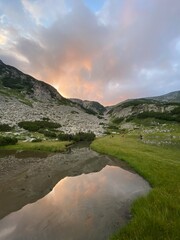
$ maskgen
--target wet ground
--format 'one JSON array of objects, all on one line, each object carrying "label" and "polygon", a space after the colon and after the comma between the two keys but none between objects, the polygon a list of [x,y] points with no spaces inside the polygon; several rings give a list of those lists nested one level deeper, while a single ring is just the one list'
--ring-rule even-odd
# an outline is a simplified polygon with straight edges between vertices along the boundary
[{"label": "wet ground", "polygon": [[81,174],[99,171],[107,165],[112,165],[116,166],[121,165],[119,161],[99,154],[91,150],[88,146],[78,145],[79,146],[74,146],[66,153],[50,154],[39,152],[24,152],[4,151],[0,151],[0,219],[10,213],[19,209],[28,203],[36,201],[50,192],[57,182],[67,176],[76,176]]},{"label": "wet ground", "polygon": [[106,239],[109,235],[126,222],[129,218],[129,208],[130,204],[134,198],[149,191],[149,184],[132,171],[127,171],[119,167],[120,166],[129,170],[129,167],[124,163],[110,157],[101,155],[93,151],[88,147],[79,145],[71,148],[67,153],[50,154],[44,153],[21,152],[17,153],[13,152],[0,152],[0,218],[4,218],[0,221],[0,239],[54,239],[71,239],[75,240],[86,239]]}]

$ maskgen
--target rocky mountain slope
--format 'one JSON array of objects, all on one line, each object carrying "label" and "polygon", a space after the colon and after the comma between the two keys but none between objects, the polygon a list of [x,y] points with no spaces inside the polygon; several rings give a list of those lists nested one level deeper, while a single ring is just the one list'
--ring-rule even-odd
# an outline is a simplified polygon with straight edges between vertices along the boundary
[{"label": "rocky mountain slope", "polygon": [[78,104],[84,108],[95,114],[99,114],[102,115],[106,110],[106,108],[98,102],[94,101],[92,101],[84,100],[84,101],[80,99],[71,98],[70,100],[73,101],[73,102]]},{"label": "rocky mountain slope", "polygon": [[107,110],[107,114],[111,116],[111,118],[123,118],[127,119],[130,117],[136,116],[140,114],[149,112],[154,113],[152,112],[159,113],[171,113],[174,109],[178,108],[179,110],[180,103],[179,101],[180,91],[176,91],[168,94],[157,97],[147,98],[133,99],[127,100],[114,106],[109,107]]},{"label": "rocky mountain slope", "polygon": [[127,100],[114,106],[108,107],[106,108],[97,102],[93,101],[83,101],[79,99],[67,99],[60,95],[57,90],[48,84],[37,80],[13,67],[5,64],[0,60],[0,124],[9,124],[10,126],[14,126],[18,128],[18,123],[22,121],[31,121],[47,119],[52,122],[59,123],[61,126],[60,131],[67,133],[76,133],[80,131],[87,132],[92,131],[97,135],[103,135],[105,128],[112,120],[116,119],[119,122],[123,121],[125,122],[138,117],[148,118],[149,117],[156,118],[156,117],[173,121],[174,120],[179,122],[180,114],[180,103],[179,101],[180,91],[173,92],[159,97],[146,98]]},{"label": "rocky mountain slope", "polygon": [[103,125],[107,121],[103,119],[99,119],[97,115],[87,113],[86,109],[75,103],[61,96],[57,91],[57,90],[48,84],[41,81],[39,81],[28,75],[23,73],[17,69],[11,66],[7,65],[0,61],[0,124],[8,124],[12,126],[17,126],[20,121],[30,121],[41,120],[45,118],[57,123],[62,124],[60,130],[66,133],[75,133],[81,131],[87,132],[88,131],[93,131],[96,135],[100,135],[104,133]]},{"label": "rocky mountain slope", "polygon": [[180,103],[180,91],[175,91],[161,96],[153,97],[148,98],[154,100],[160,101],[167,102],[171,103],[170,102],[174,103],[172,102],[176,102]]},{"label": "rocky mountain slope", "polygon": [[[173,136],[174,142],[176,145],[176,140],[179,139],[178,133],[176,137],[176,129],[180,129],[178,128],[180,121],[180,103],[176,102],[168,102],[160,101],[149,99],[135,99],[133,100],[129,100],[112,107],[106,113],[109,117],[109,124],[107,129],[107,133],[122,133],[132,131],[138,133],[140,133],[144,135],[147,130],[150,135],[155,133],[161,135],[167,132],[173,132]],[[169,135],[170,140],[165,137],[162,141],[158,142],[164,143],[165,142],[172,143],[172,136]],[[151,141],[151,135],[149,140],[145,139],[149,142],[155,143],[157,141]]]},{"label": "rocky mountain slope", "polygon": [[42,81],[39,81],[28,75],[23,73],[17,69],[11,66],[4,64],[0,59],[0,91],[1,95],[11,96],[15,96],[19,99],[24,100],[27,102],[40,101],[45,102],[54,101],[58,103],[68,103],[69,101],[61,96],[55,88],[54,88],[50,85]]}]

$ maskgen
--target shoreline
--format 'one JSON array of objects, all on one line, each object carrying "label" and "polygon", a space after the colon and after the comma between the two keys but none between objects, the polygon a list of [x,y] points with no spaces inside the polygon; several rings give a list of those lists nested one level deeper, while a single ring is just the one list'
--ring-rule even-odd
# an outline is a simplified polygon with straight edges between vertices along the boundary
[{"label": "shoreline", "polygon": [[147,235],[151,239],[178,239],[179,235],[179,214],[179,197],[177,188],[179,181],[180,166],[179,161],[179,148],[159,146],[149,145],[137,140],[133,135],[127,135],[123,137],[115,135],[113,139],[109,136],[97,139],[92,143],[91,147],[98,152],[104,154],[108,154],[117,158],[125,161],[142,177],[148,182],[152,188],[149,194],[142,198],[137,199],[131,206],[131,212],[133,213],[133,217],[129,223],[125,225],[123,229],[119,229],[110,239],[114,240],[125,239],[131,240],[138,239],[146,239]]},{"label": "shoreline", "polygon": [[34,202],[48,194],[60,180],[68,176],[75,176],[99,171],[107,165],[112,165],[121,167],[129,171],[134,172],[126,163],[111,157],[105,155],[101,155],[87,147],[75,145],[72,147],[70,151],[62,153],[50,153],[38,152],[38,157],[36,152],[29,151],[15,152],[6,156],[5,155],[11,153],[5,150],[3,151],[4,155],[0,157],[1,164],[0,171],[0,196],[1,194],[0,203],[0,219],[1,219],[11,213],[18,210],[27,204]]}]

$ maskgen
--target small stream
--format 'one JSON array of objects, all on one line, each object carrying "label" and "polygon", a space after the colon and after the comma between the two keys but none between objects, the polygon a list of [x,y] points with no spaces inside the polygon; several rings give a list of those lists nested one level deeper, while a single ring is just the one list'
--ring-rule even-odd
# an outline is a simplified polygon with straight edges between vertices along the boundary
[{"label": "small stream", "polygon": [[[69,174],[60,180],[48,194],[33,203],[26,205],[19,210],[9,214],[0,221],[0,240],[50,240],[48,239],[57,240],[104,240],[121,227],[130,219],[130,205],[134,199],[148,193],[150,186],[146,181],[138,175],[134,173],[121,168],[117,160],[104,156],[98,154],[83,146],[79,148],[76,147],[71,149],[70,153],[64,154],[64,158],[67,162],[68,157],[73,155],[77,157],[77,152],[88,158],[83,163],[81,155],[78,168],[77,167],[77,158],[75,164],[68,162],[68,169],[76,167],[75,174]],[[77,171],[81,167],[87,170],[81,173]],[[56,154],[57,159],[61,159],[62,154]],[[98,162],[100,161],[104,162],[104,166]],[[88,155],[91,151],[93,156]],[[88,168],[84,166],[86,162]],[[27,159],[31,156],[28,155]]]}]

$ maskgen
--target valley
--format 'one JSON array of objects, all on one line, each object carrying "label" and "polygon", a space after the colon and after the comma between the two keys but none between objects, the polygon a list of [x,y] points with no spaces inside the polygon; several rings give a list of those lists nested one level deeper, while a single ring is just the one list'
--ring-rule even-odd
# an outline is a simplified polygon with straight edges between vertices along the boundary
[{"label": "valley", "polygon": [[[123,220],[113,226],[108,234],[113,233],[120,229],[118,233],[114,235],[111,239],[146,239],[147,233],[150,239],[177,239],[178,234],[179,198],[179,185],[180,167],[179,162],[180,150],[180,91],[173,92],[162,96],[149,98],[131,99],[112,106],[104,107],[99,102],[76,99],[67,99],[63,97],[51,86],[19,71],[19,70],[0,61],[0,182],[1,206],[0,217],[2,218],[20,209],[27,204],[37,201],[45,196],[54,192],[53,188],[57,183],[62,184],[61,180],[67,179],[71,176],[90,178],[95,172],[101,175],[108,165],[128,170],[126,174],[137,173],[149,183],[152,188],[148,194],[135,201],[132,206],[131,212],[124,207]],[[116,186],[116,190],[120,191],[118,182],[113,182],[110,189]],[[113,203],[118,209],[119,204],[119,199]],[[92,219],[88,215],[86,219],[88,224]],[[108,201],[109,210],[113,206]],[[127,221],[130,220],[129,224],[122,228]],[[102,235],[93,239],[103,239]],[[117,218],[109,212],[111,218]],[[104,219],[102,212],[99,219]],[[90,141],[90,145],[82,146]],[[3,230],[3,220],[1,225]],[[93,189],[94,184],[90,185]],[[101,231],[103,233],[103,225]]]}]

